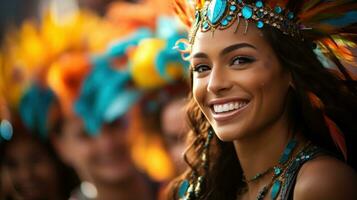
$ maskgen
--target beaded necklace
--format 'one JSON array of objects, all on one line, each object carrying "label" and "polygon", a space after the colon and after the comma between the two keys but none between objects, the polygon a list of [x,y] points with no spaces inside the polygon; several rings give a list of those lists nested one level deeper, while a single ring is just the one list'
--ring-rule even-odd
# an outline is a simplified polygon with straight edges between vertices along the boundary
[{"label": "beaded necklace", "polygon": [[[292,156],[293,149],[296,147],[296,142],[295,140],[295,144],[289,146],[294,146],[291,149],[287,150],[288,149],[290,142],[289,143],[284,151],[284,153],[279,162],[280,165],[273,167],[274,171],[271,181],[260,190],[256,198],[258,200],[263,200],[266,195],[270,189],[271,187],[271,199],[276,200],[280,192],[281,188],[285,181],[285,175],[288,170],[290,165],[294,162],[299,155],[303,154],[303,153],[310,144],[310,142],[307,142],[296,155],[297,156]],[[283,165],[281,165],[281,164],[284,160]]]},{"label": "beaded necklace", "polygon": [[247,180],[245,176],[243,176],[243,181],[247,183],[253,182],[263,177],[269,173],[273,171],[274,171],[274,174],[278,175],[281,173],[281,169],[285,167],[288,162],[287,162],[291,156],[292,153],[296,146],[297,142],[295,139],[291,139],[288,143],[284,150],[284,151],[279,160],[279,161],[278,165],[274,166],[271,167],[264,171],[265,172],[258,173],[254,176],[252,178],[248,179]]}]

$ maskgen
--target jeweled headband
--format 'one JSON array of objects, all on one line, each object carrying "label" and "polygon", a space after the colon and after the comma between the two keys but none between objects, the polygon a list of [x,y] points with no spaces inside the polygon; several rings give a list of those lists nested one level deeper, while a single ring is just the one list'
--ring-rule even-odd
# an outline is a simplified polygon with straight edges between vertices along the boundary
[{"label": "jeweled headband", "polygon": [[228,28],[233,25],[236,20],[239,22],[235,30],[237,31],[239,25],[243,20],[245,24],[245,34],[247,31],[249,21],[255,22],[259,29],[263,28],[266,24],[276,28],[283,32],[283,33],[294,37],[300,37],[299,31],[301,27],[294,20],[295,16],[294,13],[279,6],[271,8],[263,3],[263,1],[259,0],[252,4],[245,3],[241,0],[212,0],[205,3],[202,8],[197,7],[195,13],[195,22],[191,31],[190,38],[190,43],[192,44],[199,27],[202,32],[212,31],[213,32],[218,29],[223,30]]},{"label": "jeweled headband", "polygon": [[[206,32],[226,29],[233,25],[238,27],[239,23],[245,23],[245,34],[248,29],[248,24],[254,24],[261,29],[267,26],[274,27],[285,34],[301,40],[312,41],[316,44],[321,55],[328,57],[335,57],[353,66],[357,66],[355,57],[349,48],[357,48],[357,0],[340,0],[336,1],[326,0],[315,1],[303,0],[251,0],[247,1],[243,0],[174,0],[174,8],[177,15],[190,31],[189,40],[183,39],[178,41],[176,48],[182,53],[184,59],[189,59],[190,50],[198,30]],[[239,21],[238,25],[233,23]]]}]

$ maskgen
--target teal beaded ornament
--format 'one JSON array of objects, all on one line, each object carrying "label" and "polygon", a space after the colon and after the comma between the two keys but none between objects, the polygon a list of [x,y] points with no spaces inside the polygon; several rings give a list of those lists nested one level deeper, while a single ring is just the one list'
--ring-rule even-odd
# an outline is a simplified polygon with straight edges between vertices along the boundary
[{"label": "teal beaded ornament", "polygon": [[[180,200],[190,200],[197,199],[200,195],[201,194],[203,185],[205,181],[205,175],[198,176],[197,172],[193,172],[191,175],[190,180],[186,179],[182,181],[178,190],[178,196]],[[208,163],[209,146],[214,134],[214,133],[211,127],[208,131],[207,137],[204,146],[201,157],[201,169],[202,167],[204,171],[207,171],[209,166]]]},{"label": "teal beaded ornament", "polygon": [[202,32],[221,30],[226,29],[233,25],[237,19],[238,24],[235,30],[236,32],[241,20],[245,20],[245,29],[244,33],[247,33],[248,27],[248,22],[251,21],[255,22],[257,28],[262,29],[266,24],[275,27],[287,35],[296,36],[300,35],[299,31],[300,27],[295,21],[295,14],[279,6],[272,8],[264,5],[263,1],[258,0],[253,4],[246,3],[241,0],[212,0],[207,2],[201,10],[196,10],[194,28],[192,30],[190,38],[190,43],[193,43],[194,38],[197,31],[200,28]]},{"label": "teal beaded ornament", "polygon": [[258,194],[256,199],[259,200],[263,200],[271,187],[271,199],[276,200],[280,192],[283,181],[279,179],[283,174],[283,173],[293,160],[292,154],[297,145],[297,141],[295,139],[291,139],[288,143],[283,152],[283,153],[280,158],[279,161],[278,165],[272,168],[273,172],[272,181],[261,189]]},{"label": "teal beaded ornament", "polygon": [[248,183],[251,182],[253,182],[261,178],[271,172],[273,172],[274,176],[278,176],[281,174],[282,170],[282,169],[287,163],[287,162],[291,156],[291,155],[297,144],[297,141],[293,139],[291,139],[288,143],[283,152],[279,160],[278,165],[274,166],[269,168],[263,172],[258,173],[251,178],[249,179],[245,179],[244,181]]}]

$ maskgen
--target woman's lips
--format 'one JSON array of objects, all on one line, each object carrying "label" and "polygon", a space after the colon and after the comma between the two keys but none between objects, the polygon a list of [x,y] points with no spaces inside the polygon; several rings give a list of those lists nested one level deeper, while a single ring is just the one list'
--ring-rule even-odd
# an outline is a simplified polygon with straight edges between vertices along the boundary
[{"label": "woman's lips", "polygon": [[211,103],[210,109],[213,117],[215,121],[219,122],[223,122],[228,121],[234,118],[239,115],[244,110],[248,107],[250,101],[246,99],[237,99],[233,100],[234,99],[227,101],[222,100]]}]

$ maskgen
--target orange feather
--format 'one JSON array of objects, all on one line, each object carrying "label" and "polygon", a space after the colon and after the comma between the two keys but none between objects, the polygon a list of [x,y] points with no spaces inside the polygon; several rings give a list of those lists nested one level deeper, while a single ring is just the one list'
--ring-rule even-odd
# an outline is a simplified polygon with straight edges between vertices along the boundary
[{"label": "orange feather", "polygon": [[194,13],[194,8],[185,0],[175,0],[174,3],[174,10],[177,15],[179,18],[183,23],[185,25],[190,29],[195,18]]},{"label": "orange feather", "polygon": [[314,93],[310,92],[309,91],[308,96],[310,101],[314,108],[321,109],[325,108],[324,107],[324,106],[322,102],[319,97],[317,97]]},{"label": "orange feather", "polygon": [[330,132],[330,135],[332,139],[335,143],[338,148],[339,148],[343,155],[345,160],[347,160],[347,149],[345,139],[343,134],[338,127],[335,122],[332,121],[328,116],[324,114],[324,119],[328,128]]},{"label": "orange feather", "polygon": [[[339,148],[343,155],[346,161],[347,159],[347,151],[345,139],[343,134],[338,127],[336,123],[331,120],[326,114],[323,114],[324,120],[327,127],[329,129],[330,135],[332,139],[338,148]],[[314,93],[310,92],[308,92],[308,96],[313,107],[323,111],[324,107],[324,105],[320,98],[315,95]]]}]

